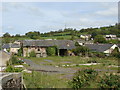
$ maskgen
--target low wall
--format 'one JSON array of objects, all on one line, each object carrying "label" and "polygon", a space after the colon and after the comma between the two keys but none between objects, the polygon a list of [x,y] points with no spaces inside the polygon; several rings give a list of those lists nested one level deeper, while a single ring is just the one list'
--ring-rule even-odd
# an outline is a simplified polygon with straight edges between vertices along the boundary
[{"label": "low wall", "polygon": [[0,89],[6,90],[4,89],[14,88],[18,90],[21,90],[23,88],[22,81],[22,75],[19,73],[2,73],[0,77]]}]

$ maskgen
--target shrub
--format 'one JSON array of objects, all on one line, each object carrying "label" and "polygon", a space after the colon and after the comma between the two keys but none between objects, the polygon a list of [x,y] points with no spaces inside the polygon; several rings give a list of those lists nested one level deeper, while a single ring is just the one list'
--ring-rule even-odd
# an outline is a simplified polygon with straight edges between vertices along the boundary
[{"label": "shrub", "polygon": [[79,54],[84,55],[89,52],[89,49],[87,47],[83,46],[77,46],[76,48],[72,50],[75,55],[81,55]]},{"label": "shrub", "polygon": [[92,52],[92,57],[94,57],[105,58],[105,54],[101,52]]},{"label": "shrub", "polygon": [[119,88],[120,90],[120,76],[119,75],[115,75],[111,74],[109,75],[105,74],[102,78],[101,76],[101,79],[99,83],[100,88]]},{"label": "shrub", "polygon": [[47,55],[49,56],[53,56],[56,55],[56,50],[57,52],[56,47],[48,47],[46,51],[47,51]]},{"label": "shrub", "polygon": [[97,61],[95,60],[90,61],[92,60],[88,61],[87,63],[97,63]]},{"label": "shrub", "polygon": [[16,65],[24,63],[23,61],[17,59],[17,57],[13,56],[12,56],[9,61],[6,62],[7,66],[12,65]]},{"label": "shrub", "polygon": [[8,63],[7,61],[7,65],[11,65],[18,64],[18,60],[16,56],[15,58],[14,54],[10,59]]},{"label": "shrub", "polygon": [[20,72],[24,69],[20,68],[14,68],[14,67],[10,65],[10,66],[7,67],[5,71],[8,72]]},{"label": "shrub", "polygon": [[36,57],[36,55],[35,51],[32,51],[29,53],[30,57]]},{"label": "shrub", "polygon": [[111,56],[118,58],[120,58],[120,53],[118,48],[116,47],[111,54]]},{"label": "shrub", "polygon": [[75,74],[75,75],[72,80],[72,81],[69,82],[70,86],[73,88],[80,88],[88,86],[90,86],[90,81],[96,80],[95,79],[95,78],[98,74],[98,72],[93,70],[94,69],[85,69],[81,71],[79,71],[76,73]]},{"label": "shrub", "polygon": [[81,45],[77,42],[75,42],[75,46],[79,46]]},{"label": "shrub", "polygon": [[18,56],[22,56],[23,52],[22,48],[21,47],[18,51],[18,55],[17,53]]},{"label": "shrub", "polygon": [[106,39],[101,35],[97,35],[96,37],[95,35],[94,42],[97,43],[106,43]]}]

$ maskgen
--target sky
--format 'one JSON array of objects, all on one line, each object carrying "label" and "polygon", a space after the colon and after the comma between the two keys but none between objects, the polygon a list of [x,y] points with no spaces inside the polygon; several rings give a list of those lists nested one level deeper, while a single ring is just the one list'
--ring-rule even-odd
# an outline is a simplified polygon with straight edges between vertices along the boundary
[{"label": "sky", "polygon": [[42,33],[51,31],[55,31],[60,29],[64,29],[66,24],[67,29],[68,28],[75,28],[78,30],[82,29],[83,28],[96,27],[113,25],[118,22],[118,3],[116,2],[3,2],[1,7],[1,4],[0,7],[0,12],[3,15],[0,14],[0,17],[2,17],[2,22],[0,22],[1,24],[0,28],[2,31],[1,35],[2,34],[7,32],[13,35],[18,34],[24,34],[30,31],[38,31]]}]

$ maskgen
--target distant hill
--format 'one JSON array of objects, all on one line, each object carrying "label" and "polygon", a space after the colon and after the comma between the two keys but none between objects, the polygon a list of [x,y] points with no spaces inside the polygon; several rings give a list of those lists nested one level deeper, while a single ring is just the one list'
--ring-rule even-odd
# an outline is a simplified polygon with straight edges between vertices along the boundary
[{"label": "distant hill", "polygon": [[3,38],[2,42],[5,43],[14,42],[12,41],[18,40],[33,39],[35,40],[40,39],[62,39],[60,40],[65,39],[71,39],[69,40],[79,39],[80,37],[80,35],[86,34],[97,35],[101,35],[114,34],[118,36],[116,37],[120,37],[120,24],[115,24],[115,25],[97,28],[90,28],[78,30],[71,28],[67,28],[62,30],[62,29],[56,31],[52,31],[45,33],[41,33],[37,31],[33,31],[25,33],[25,35],[16,34],[15,36],[12,36],[8,33],[4,34],[2,38]]}]

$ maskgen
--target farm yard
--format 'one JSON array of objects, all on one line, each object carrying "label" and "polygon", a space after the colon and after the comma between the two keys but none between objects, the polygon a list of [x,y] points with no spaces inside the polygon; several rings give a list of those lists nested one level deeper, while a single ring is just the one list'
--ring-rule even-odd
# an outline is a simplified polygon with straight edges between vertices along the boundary
[{"label": "farm yard", "polygon": [[[115,73],[115,75],[118,71],[118,59],[116,58],[107,57],[103,58],[96,58],[98,57],[93,58],[74,56],[75,57],[67,56],[62,57],[58,56],[48,56],[50,57],[40,58],[34,58],[32,57],[28,58],[24,58],[24,62],[25,62],[28,64],[23,66],[28,70],[32,70],[32,73],[23,73],[25,83],[28,88],[34,87],[43,88],[71,88],[69,84],[69,83],[72,79],[77,71],[79,70],[81,71],[87,69],[92,69],[98,72],[99,74],[99,76],[97,78],[100,76],[104,76],[105,73]],[[94,83],[93,84],[86,88],[96,88],[100,87],[96,85],[96,82]]]},{"label": "farm yard", "polygon": [[24,58],[27,59],[31,60],[35,63],[41,65],[46,65],[50,66],[59,67],[70,68],[68,67],[75,68],[79,68],[77,67],[82,68],[87,67],[91,67],[95,69],[103,69],[101,68],[106,69],[112,69],[110,70],[114,69],[112,70],[116,69],[117,71],[118,67],[117,68],[118,64],[118,58],[112,57],[114,58],[109,57],[101,58],[96,57],[92,58],[94,57],[90,58],[92,57],[88,57],[72,56],[63,56],[65,57],[57,56],[48,56],[50,57],[38,58],[34,57]]}]

